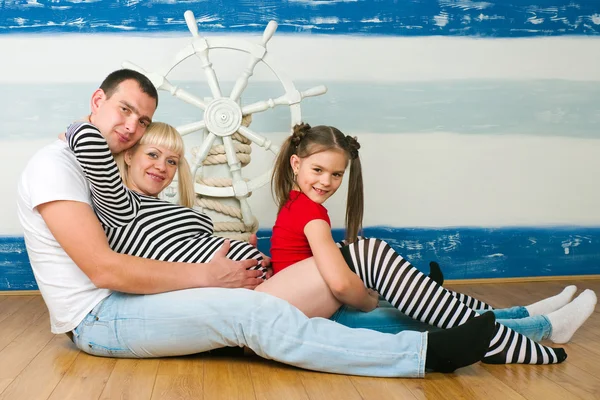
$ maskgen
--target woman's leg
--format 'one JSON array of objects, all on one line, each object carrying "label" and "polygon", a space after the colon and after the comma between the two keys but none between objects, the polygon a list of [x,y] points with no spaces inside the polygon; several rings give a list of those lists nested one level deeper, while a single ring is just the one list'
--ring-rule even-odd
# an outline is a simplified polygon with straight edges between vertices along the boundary
[{"label": "woman's leg", "polygon": [[[549,320],[546,316],[542,315],[513,318],[511,318],[517,315],[525,315],[519,312],[525,309],[522,307],[515,307],[511,309],[500,310],[497,314],[498,309],[492,311],[496,316],[497,323],[501,324],[526,337],[536,342],[547,339],[549,338],[552,332],[552,326]],[[480,314],[486,312],[486,310],[476,310]]]},{"label": "woman's leg", "polygon": [[[475,311],[465,306],[450,293],[420,272],[400,256],[386,243],[377,239],[368,239],[355,242],[343,248],[342,252],[349,266],[358,274],[368,287],[377,291],[402,312],[413,318],[445,329],[462,324],[478,315]],[[566,353],[561,349],[553,349],[536,343],[522,335],[497,323],[494,337],[490,343],[489,350],[484,361],[490,363],[513,363],[540,364],[559,363],[566,359]]]}]

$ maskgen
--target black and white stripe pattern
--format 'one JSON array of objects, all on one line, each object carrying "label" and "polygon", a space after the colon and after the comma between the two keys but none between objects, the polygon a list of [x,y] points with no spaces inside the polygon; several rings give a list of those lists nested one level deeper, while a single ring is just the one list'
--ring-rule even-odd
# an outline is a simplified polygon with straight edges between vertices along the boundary
[{"label": "black and white stripe pattern", "polygon": [[468,295],[450,290],[447,289],[449,293],[450,293],[462,303],[468,307],[474,310],[493,310],[494,308],[490,305],[482,301]]},{"label": "black and white stripe pattern", "polygon": [[[66,130],[67,141],[81,166],[90,184],[94,208],[107,236],[111,248],[117,252],[157,260],[196,263],[205,263],[211,260],[215,252],[221,247],[225,238],[213,236],[213,224],[210,217],[195,210],[170,203],[157,198],[140,194],[130,190],[122,183],[117,166],[106,142],[96,127],[88,123],[75,123]],[[231,245],[227,257],[233,260],[254,259],[262,261],[262,255],[257,249],[247,243],[235,240],[230,240]],[[252,267],[264,271],[262,266]]]},{"label": "black and white stripe pattern", "polygon": [[[480,300],[465,294],[446,289],[450,293],[455,297],[461,302],[466,305],[471,309],[480,311],[487,310],[492,310],[495,308],[490,305]],[[345,239],[335,243],[340,250],[343,247],[348,245],[348,243]],[[363,240],[368,238],[366,238],[358,235],[357,240]]]},{"label": "black and white stripe pattern", "polygon": [[[378,239],[360,240],[342,248],[342,252],[349,266],[363,281],[367,287],[376,290],[394,306],[410,317],[431,325],[446,329],[463,324],[468,320],[478,316],[476,312],[462,303],[448,291],[422,273],[396,252],[385,242]],[[506,327],[496,323],[495,333],[484,361],[490,363],[510,363],[545,364],[562,362],[566,357],[564,350],[545,347]]]}]

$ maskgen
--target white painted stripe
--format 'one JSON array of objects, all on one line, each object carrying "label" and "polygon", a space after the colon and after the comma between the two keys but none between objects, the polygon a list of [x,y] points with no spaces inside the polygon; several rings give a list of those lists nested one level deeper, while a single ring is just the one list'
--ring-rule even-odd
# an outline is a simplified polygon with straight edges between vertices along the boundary
[{"label": "white painted stripe", "polygon": [[[335,81],[389,82],[431,80],[464,79],[557,79],[600,81],[600,53],[598,49],[600,37],[544,37],[517,39],[487,39],[464,37],[415,37],[275,35],[269,43],[268,50],[284,73],[295,80],[319,80],[324,84]],[[101,34],[87,35],[64,34],[60,35],[0,35],[0,52],[3,56],[1,82],[90,82],[98,85],[102,78],[127,59],[150,71],[159,70],[174,58],[175,53],[190,43],[190,37],[177,34],[159,34],[142,36]],[[210,55],[221,80],[234,80],[248,62],[240,52],[223,52]],[[205,79],[198,72],[198,63],[187,62],[178,67],[176,76],[185,79]],[[272,74],[265,68],[258,68],[251,81],[272,80]],[[259,43],[260,35],[247,35],[239,36],[207,36],[210,38],[236,37]],[[72,58],[73,48],[77,50],[77,59]]]}]

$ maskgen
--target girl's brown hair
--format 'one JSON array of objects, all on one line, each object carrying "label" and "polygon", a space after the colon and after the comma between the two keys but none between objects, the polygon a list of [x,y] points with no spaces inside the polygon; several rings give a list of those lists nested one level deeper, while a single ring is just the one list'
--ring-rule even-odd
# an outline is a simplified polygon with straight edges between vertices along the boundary
[{"label": "girl's brown hair", "polygon": [[301,158],[305,158],[319,152],[330,150],[342,150],[350,162],[349,185],[347,200],[345,224],[346,228],[346,240],[350,243],[355,241],[362,226],[364,202],[362,171],[358,150],[360,146],[355,137],[345,135],[335,127],[327,126],[317,126],[313,127],[304,123],[294,126],[292,135],[285,140],[275,162],[272,178],[272,192],[280,211],[289,199],[289,193],[295,186],[295,179],[290,160],[294,154]]}]

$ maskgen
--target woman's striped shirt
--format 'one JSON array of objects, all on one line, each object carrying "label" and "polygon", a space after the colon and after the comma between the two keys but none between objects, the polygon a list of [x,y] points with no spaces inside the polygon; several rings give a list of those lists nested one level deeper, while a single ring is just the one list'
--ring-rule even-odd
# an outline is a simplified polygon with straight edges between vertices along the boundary
[{"label": "woman's striped shirt", "polygon": [[[94,125],[80,122],[72,124],[67,130],[67,141],[75,156],[81,166],[90,185],[94,210],[100,221],[107,236],[110,247],[117,252],[156,260],[201,263],[209,262],[226,239],[213,235],[213,224],[210,217],[195,210],[132,191],[123,184],[118,168],[105,139]],[[227,257],[233,260],[252,259],[262,260],[261,252],[247,243],[230,239],[231,245]]]}]

